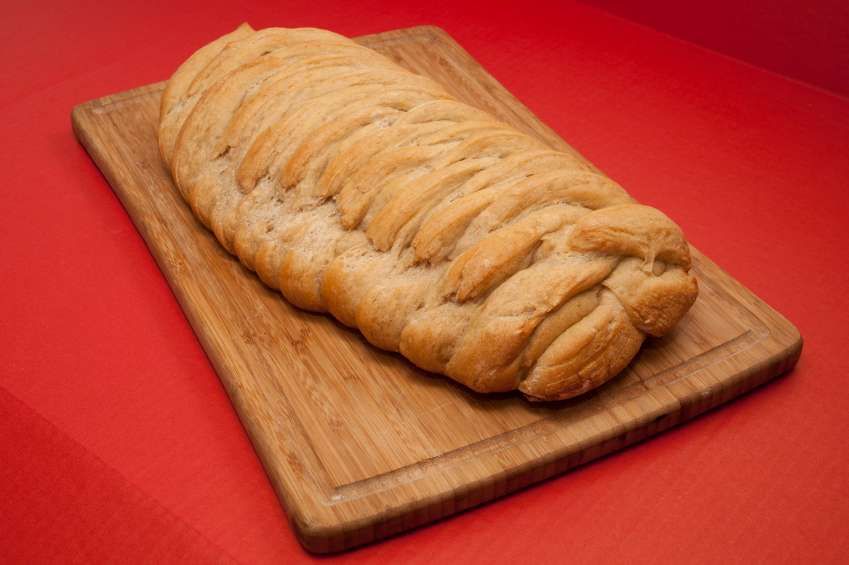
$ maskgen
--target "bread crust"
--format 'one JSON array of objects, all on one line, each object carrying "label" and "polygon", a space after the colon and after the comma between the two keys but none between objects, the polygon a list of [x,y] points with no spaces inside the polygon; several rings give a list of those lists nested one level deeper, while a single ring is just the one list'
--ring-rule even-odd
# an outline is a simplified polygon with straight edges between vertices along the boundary
[{"label": "bread crust", "polygon": [[307,28],[254,31],[246,24],[198,51],[175,72],[162,98],[159,150],[184,198],[201,221],[212,230],[224,247],[295,305],[311,311],[329,312],[343,323],[356,328],[375,346],[400,353],[425,370],[441,373],[481,393],[519,390],[532,400],[561,400],[586,392],[612,378],[630,362],[646,336],[667,334],[695,301],[699,290],[690,268],[689,248],[680,229],[660,211],[638,204],[614,181],[593,173],[578,160],[461,103],[430,79],[411,74],[387,59],[334,33]]}]

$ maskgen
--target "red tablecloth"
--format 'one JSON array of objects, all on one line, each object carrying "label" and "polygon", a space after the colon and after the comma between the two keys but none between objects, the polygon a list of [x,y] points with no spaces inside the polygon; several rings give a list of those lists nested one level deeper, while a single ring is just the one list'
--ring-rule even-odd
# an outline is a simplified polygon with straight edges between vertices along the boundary
[{"label": "red tablecloth", "polygon": [[[139,2],[10,0],[0,6],[0,149],[0,243],[0,563],[298,563],[327,559],[335,562],[638,563],[839,563],[847,559],[849,528],[849,394],[846,383],[849,301],[843,284],[849,273],[849,101],[574,3],[531,0],[503,5],[434,0],[426,2],[258,1],[247,7],[225,0]],[[228,399],[160,271],[121,205],[71,131],[69,112],[77,103],[166,79],[191,52],[246,20],[256,28],[313,26],[355,36],[429,23],[444,28],[501,82],[564,138],[641,201],[660,208],[682,226],[691,243],[799,327],[806,342],[796,369],[766,386],[662,435],[508,497],[394,538],[324,559],[308,554],[298,544]]]}]

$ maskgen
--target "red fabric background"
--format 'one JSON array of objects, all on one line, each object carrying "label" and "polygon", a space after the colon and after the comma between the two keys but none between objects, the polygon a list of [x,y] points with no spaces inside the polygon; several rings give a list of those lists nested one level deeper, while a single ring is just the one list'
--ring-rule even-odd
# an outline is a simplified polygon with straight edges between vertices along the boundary
[{"label": "red fabric background", "polygon": [[812,1],[784,0],[691,0],[684,2],[673,0],[580,0],[583,4],[595,7],[628,20],[756,66],[844,96],[849,96],[849,4],[844,0],[818,0]]},{"label": "red fabric background", "polygon": [[[0,97],[2,190],[0,300],[0,563],[185,562],[296,563],[326,560],[349,563],[412,562],[840,563],[845,561],[849,515],[847,393],[847,259],[849,101],[572,2],[470,3],[442,0],[417,3],[260,0],[246,7],[222,0],[118,4],[99,0],[10,0],[0,6]],[[658,437],[508,497],[383,542],[325,558],[309,555],[299,546],[224,391],[157,266],[116,197],[71,132],[69,113],[77,103],[166,79],[192,51],[246,21],[255,26],[316,26],[355,36],[428,23],[443,27],[501,82],[571,144],[643,202],[660,208],[681,225],[692,244],[797,325],[806,341],[801,361],[793,371],[760,389]]]}]

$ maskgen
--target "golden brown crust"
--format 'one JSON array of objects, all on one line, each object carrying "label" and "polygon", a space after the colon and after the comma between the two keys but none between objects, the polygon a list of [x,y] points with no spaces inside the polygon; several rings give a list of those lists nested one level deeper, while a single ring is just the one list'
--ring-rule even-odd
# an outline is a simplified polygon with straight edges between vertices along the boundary
[{"label": "golden brown crust", "polygon": [[639,205],[613,181],[590,172],[584,164],[460,102],[430,80],[410,74],[388,60],[337,35],[316,29],[253,31],[247,25],[195,53],[176,73],[163,99],[159,149],[186,201],[228,250],[295,305],[313,311],[328,311],[343,323],[360,329],[375,346],[400,353],[422,368],[444,374],[480,392],[519,390],[533,400],[558,400],[578,395],[612,378],[628,364],[647,334],[664,335],[685,314],[698,295],[686,241],[677,226],[657,210]]},{"label": "golden brown crust", "polygon": [[178,68],[167,84],[162,96],[159,116],[164,117],[172,111],[177,104],[181,102],[184,95],[198,74],[206,68],[226,47],[229,43],[243,38],[255,32],[246,22],[232,32],[205,46],[196,52]]}]

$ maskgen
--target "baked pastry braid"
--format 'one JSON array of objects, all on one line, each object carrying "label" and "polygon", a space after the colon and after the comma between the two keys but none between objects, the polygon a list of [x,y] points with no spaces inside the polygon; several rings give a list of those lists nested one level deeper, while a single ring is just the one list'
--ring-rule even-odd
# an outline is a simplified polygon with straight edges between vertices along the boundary
[{"label": "baked pastry braid", "polygon": [[414,75],[374,52],[331,32],[312,29],[269,29],[255,32],[247,24],[196,52],[172,77],[162,98],[159,150],[185,200],[223,246],[297,307],[333,314],[342,323],[359,329],[374,346],[401,353],[419,367],[448,376],[480,393],[520,390],[531,400],[559,400],[581,394],[609,380],[629,363],[647,335],[667,334],[694,302],[699,289],[690,269],[689,247],[679,228],[659,211],[636,203],[617,183],[591,172],[583,163],[459,101],[430,79]]}]

